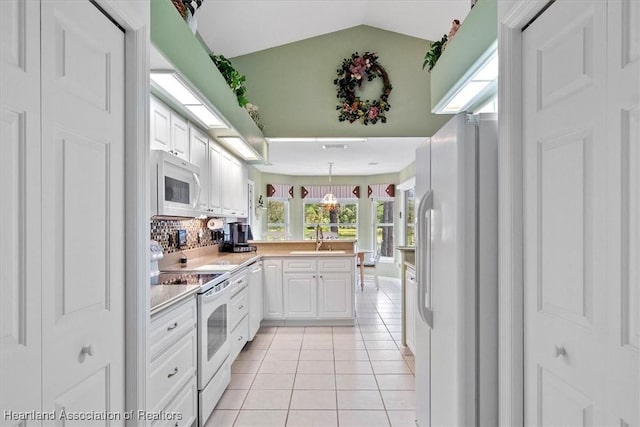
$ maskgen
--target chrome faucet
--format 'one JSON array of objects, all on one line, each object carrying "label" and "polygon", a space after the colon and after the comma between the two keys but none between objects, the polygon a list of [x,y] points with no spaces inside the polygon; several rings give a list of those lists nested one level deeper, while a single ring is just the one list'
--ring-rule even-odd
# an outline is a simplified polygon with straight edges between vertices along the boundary
[{"label": "chrome faucet", "polygon": [[323,243],[323,233],[320,225],[318,224],[316,227],[316,251],[319,251]]}]

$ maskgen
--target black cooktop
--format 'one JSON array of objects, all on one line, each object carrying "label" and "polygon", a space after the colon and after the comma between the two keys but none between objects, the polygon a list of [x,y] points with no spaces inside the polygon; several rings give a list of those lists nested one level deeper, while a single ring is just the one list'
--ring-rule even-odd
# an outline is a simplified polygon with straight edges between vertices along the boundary
[{"label": "black cooktop", "polygon": [[217,283],[218,279],[222,279],[222,276],[226,273],[198,273],[192,272],[188,273],[160,273],[157,277],[152,279],[152,281],[160,285],[199,285],[201,286],[213,282],[213,284]]}]

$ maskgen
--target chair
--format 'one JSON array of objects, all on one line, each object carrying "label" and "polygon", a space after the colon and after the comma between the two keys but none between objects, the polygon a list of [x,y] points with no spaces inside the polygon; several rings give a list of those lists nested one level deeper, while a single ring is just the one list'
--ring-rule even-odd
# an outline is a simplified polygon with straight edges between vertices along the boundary
[{"label": "chair", "polygon": [[[377,266],[381,256],[381,249],[377,248],[376,252],[370,257],[369,261],[365,261],[363,265],[364,265],[365,268],[373,268],[373,272],[374,278],[376,285],[376,289],[379,289],[379,282]],[[362,284],[362,287],[364,287],[364,284]]]}]

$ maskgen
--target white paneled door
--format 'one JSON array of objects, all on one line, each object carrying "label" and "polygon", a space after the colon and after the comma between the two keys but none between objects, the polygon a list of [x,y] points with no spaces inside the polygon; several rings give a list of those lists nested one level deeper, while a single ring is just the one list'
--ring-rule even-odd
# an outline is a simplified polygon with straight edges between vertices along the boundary
[{"label": "white paneled door", "polygon": [[611,267],[607,273],[608,292],[607,307],[610,317],[606,344],[607,352],[606,364],[609,368],[606,385],[608,424],[625,427],[640,425],[640,394],[638,390],[640,379],[640,1],[634,0],[610,1],[607,15],[609,33],[607,50],[608,60],[607,112],[608,128],[607,136],[608,162],[607,191],[605,201],[607,208],[607,262]]},{"label": "white paneled door", "polygon": [[[554,3],[523,32],[524,164],[525,362],[525,426],[619,426],[638,425],[638,346],[633,344],[633,331],[638,332],[638,254],[637,250],[638,234],[638,85],[638,1],[573,1]],[[632,69],[624,75],[625,59]],[[630,65],[635,54],[636,65]]]},{"label": "white paneled door", "polygon": [[42,117],[42,198],[43,308],[43,410],[48,411],[122,411],[124,407],[124,89],[124,33],[89,1],[43,1],[41,5]]},{"label": "white paneled door", "polygon": [[[42,229],[40,223],[40,93],[39,6],[37,2],[8,0],[0,2],[0,222],[0,320],[0,408],[15,411],[28,411],[40,408],[41,366],[41,294],[40,237]],[[4,417],[0,424],[16,425],[20,422],[10,423]]]}]

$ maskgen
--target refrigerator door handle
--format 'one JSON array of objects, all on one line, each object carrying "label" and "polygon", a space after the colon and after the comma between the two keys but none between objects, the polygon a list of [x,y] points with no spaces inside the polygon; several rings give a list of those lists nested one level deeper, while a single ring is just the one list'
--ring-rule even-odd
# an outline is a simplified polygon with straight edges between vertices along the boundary
[{"label": "refrigerator door handle", "polygon": [[[418,311],[423,321],[433,330],[433,313],[430,302],[431,300],[431,215],[433,207],[433,191],[429,190],[422,198],[419,203],[417,216],[418,222],[418,241],[416,247],[416,254],[417,258],[416,267],[416,273],[418,280]],[[427,298],[426,293],[429,294],[429,303],[427,306]]]}]

